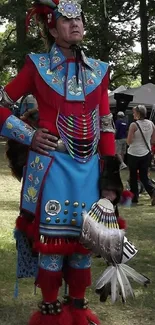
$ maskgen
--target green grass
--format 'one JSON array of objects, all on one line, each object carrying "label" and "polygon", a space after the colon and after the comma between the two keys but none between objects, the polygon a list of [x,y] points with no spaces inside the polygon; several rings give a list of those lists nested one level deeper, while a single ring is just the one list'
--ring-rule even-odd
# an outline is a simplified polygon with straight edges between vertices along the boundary
[{"label": "green grass", "polygon": [[[101,324],[116,325],[155,325],[155,228],[154,224],[155,214],[155,207],[151,207],[148,195],[145,194],[140,197],[140,203],[137,207],[127,208],[120,208],[121,215],[126,218],[128,224],[127,237],[139,250],[138,254],[130,263],[136,270],[143,273],[151,279],[151,283],[146,289],[137,284],[133,283],[136,297],[134,301],[130,299],[125,306],[120,301],[112,305],[110,299],[104,304],[100,303],[98,297],[94,292],[95,285],[95,281],[105,268],[105,264],[102,259],[94,258],[92,268],[93,280],[92,287],[88,289],[87,294],[91,308],[94,309],[101,319]],[[34,293],[33,279],[19,280],[19,295],[17,299],[13,297],[16,267],[16,253],[15,242],[13,236],[13,231],[16,217],[18,216],[19,197],[20,189],[20,183],[11,177],[4,155],[4,151],[5,143],[1,140],[0,145],[1,168],[0,181],[0,214],[1,218],[0,235],[0,325],[26,325],[32,311],[35,310],[37,304],[41,297],[39,288],[35,296]],[[128,171],[122,171],[122,178],[125,184],[128,177]],[[151,174],[155,179],[154,173]]]}]

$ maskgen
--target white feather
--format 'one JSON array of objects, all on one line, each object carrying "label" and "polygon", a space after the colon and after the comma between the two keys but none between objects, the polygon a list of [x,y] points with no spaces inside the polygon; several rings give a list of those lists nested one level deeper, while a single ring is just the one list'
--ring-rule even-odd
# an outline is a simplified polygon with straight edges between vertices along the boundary
[{"label": "white feather", "polygon": [[117,266],[116,265],[117,272],[117,276],[118,282],[120,286],[121,291],[123,299],[125,300],[123,301],[126,301],[126,297],[124,285],[122,277],[120,273],[119,267]]},{"label": "white feather", "polygon": [[115,270],[115,267],[113,266],[109,266],[100,277],[97,281],[96,285],[96,289],[100,289],[106,284],[112,281],[111,280],[111,279]]},{"label": "white feather", "polygon": [[136,271],[132,268],[127,265],[122,263],[121,266],[122,270],[123,269],[127,276],[131,277],[134,280],[138,283],[145,285],[146,284],[150,283],[150,280],[146,277]]},{"label": "white feather", "polygon": [[117,263],[121,261],[122,260],[123,248],[123,244],[124,230],[117,229],[113,229],[111,230],[110,243],[110,252],[112,260]]},{"label": "white feather", "polygon": [[117,271],[115,267],[115,271],[112,276],[111,281],[111,300],[113,304],[118,298],[118,288],[117,275]]},{"label": "white feather", "polygon": [[122,267],[122,264],[119,264],[118,267],[119,268],[121,277],[124,284],[125,293],[126,297],[131,296],[133,299],[134,297],[134,293],[128,278],[125,273]]}]

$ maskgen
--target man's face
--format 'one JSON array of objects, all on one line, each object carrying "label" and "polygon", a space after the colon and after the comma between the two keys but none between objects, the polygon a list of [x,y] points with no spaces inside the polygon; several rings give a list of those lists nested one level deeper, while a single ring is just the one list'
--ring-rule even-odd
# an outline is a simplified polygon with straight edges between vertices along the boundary
[{"label": "man's face", "polygon": [[69,19],[66,17],[60,16],[62,17],[59,17],[56,23],[56,27],[51,30],[50,31],[52,35],[55,39],[58,44],[63,46],[65,43],[74,44],[78,44],[83,39],[84,29],[82,18],[81,16],[75,18]]}]

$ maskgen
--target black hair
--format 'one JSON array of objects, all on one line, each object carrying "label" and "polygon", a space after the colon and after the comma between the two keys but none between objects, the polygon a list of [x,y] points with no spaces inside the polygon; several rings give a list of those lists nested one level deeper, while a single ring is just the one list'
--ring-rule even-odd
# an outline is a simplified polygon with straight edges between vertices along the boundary
[{"label": "black hair", "polygon": [[49,52],[51,48],[55,41],[54,37],[51,34],[49,30],[49,28],[46,22],[45,16],[43,14],[39,14],[37,18],[38,18],[40,31],[42,40],[44,44],[45,48],[47,51],[48,52]]}]

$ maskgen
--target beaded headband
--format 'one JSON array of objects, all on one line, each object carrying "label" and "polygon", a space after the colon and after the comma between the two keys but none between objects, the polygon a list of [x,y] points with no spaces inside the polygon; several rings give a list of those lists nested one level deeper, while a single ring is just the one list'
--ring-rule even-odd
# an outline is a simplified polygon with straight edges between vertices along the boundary
[{"label": "beaded headband", "polygon": [[43,15],[46,22],[49,28],[53,28],[55,25],[57,19],[61,16],[63,16],[69,18],[69,19],[78,17],[81,15],[82,11],[81,4],[82,0],[37,0],[33,5],[31,9],[28,12],[26,22],[27,29],[30,23],[31,18],[35,15],[37,19],[38,15]]}]

